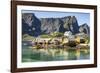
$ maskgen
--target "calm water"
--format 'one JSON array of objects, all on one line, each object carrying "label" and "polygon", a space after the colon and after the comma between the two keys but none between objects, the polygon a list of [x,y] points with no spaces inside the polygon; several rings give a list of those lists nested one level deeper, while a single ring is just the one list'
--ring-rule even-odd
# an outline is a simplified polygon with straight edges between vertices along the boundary
[{"label": "calm water", "polygon": [[31,46],[24,46],[23,44],[22,49],[22,62],[32,62],[47,61],[56,61],[71,60],[78,60],[89,59],[90,57],[89,49],[79,49],[65,48],[59,48],[55,47],[57,48],[53,48],[45,47],[47,48],[36,49]]}]

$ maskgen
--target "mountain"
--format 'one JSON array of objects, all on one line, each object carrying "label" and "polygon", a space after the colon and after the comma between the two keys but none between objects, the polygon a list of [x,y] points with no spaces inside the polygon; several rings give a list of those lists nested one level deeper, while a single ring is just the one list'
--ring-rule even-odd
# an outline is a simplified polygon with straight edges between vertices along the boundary
[{"label": "mountain", "polygon": [[70,31],[74,34],[78,33],[79,31],[78,23],[76,17],[74,16],[70,17],[72,16],[66,16],[68,17],[56,18],[41,18],[41,29],[43,33],[48,33],[57,32],[61,32]]},{"label": "mountain", "polygon": [[65,31],[70,31],[74,34],[79,33],[79,26],[77,20],[75,16],[66,16],[68,17],[61,18],[64,23],[64,27]]},{"label": "mountain", "polygon": [[79,29],[80,33],[84,33],[88,35],[90,34],[90,27],[85,23],[81,25],[80,25]]},{"label": "mountain", "polygon": [[48,34],[54,32],[64,32],[63,21],[59,18],[41,18],[41,27],[42,33],[47,33]]},{"label": "mountain", "polygon": [[85,34],[86,33],[88,32],[85,32],[85,28],[86,29],[89,31],[87,26],[84,24],[84,25],[79,27],[77,19],[75,16],[68,16],[64,17],[52,18],[37,18],[34,13],[22,13],[22,34],[28,34],[32,36],[38,36],[42,34],[49,34],[53,32],[60,32],[64,33],[66,31],[71,31],[73,35],[74,34],[79,33],[79,29],[83,31],[82,29],[84,29]]},{"label": "mountain", "polygon": [[41,34],[41,21],[32,13],[23,13],[22,16],[22,34],[28,34],[32,36],[37,36]]}]

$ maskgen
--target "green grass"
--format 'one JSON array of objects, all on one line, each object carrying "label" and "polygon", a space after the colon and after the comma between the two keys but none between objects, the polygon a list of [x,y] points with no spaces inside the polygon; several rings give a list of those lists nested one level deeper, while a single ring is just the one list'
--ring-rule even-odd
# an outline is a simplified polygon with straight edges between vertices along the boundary
[{"label": "green grass", "polygon": [[35,40],[35,37],[28,35],[29,34],[25,34],[23,35],[22,36],[22,40],[24,41],[31,40]]}]

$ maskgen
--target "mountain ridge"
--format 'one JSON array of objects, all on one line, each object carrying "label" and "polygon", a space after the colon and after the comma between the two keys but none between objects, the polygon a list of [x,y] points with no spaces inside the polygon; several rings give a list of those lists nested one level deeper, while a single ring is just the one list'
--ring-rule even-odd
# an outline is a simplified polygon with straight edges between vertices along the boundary
[{"label": "mountain ridge", "polygon": [[22,33],[24,34],[28,34],[32,36],[38,36],[42,34],[49,34],[55,32],[60,32],[64,33],[66,31],[71,31],[73,35],[74,34],[75,34],[79,33],[82,28],[83,27],[84,27],[84,30],[87,29],[86,32],[88,30],[89,33],[89,27],[86,23],[85,26],[80,26],[79,26],[77,18],[74,16],[67,16],[63,17],[51,18],[37,18],[34,13],[22,13]]}]

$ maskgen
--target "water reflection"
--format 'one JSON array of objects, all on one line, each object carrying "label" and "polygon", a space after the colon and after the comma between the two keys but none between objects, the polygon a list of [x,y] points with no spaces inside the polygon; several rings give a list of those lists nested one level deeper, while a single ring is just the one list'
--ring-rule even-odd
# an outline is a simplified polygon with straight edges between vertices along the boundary
[{"label": "water reflection", "polygon": [[47,46],[46,44],[46,46],[42,48],[38,48],[38,49],[31,46],[24,46],[23,44],[22,49],[23,47],[22,52],[22,62],[30,62],[45,61],[56,61],[71,60],[76,60],[89,59],[89,54],[90,56],[89,52],[90,54],[89,49],[90,48],[86,49],[83,48],[79,49],[81,48],[71,47],[64,47],[52,45]]}]

